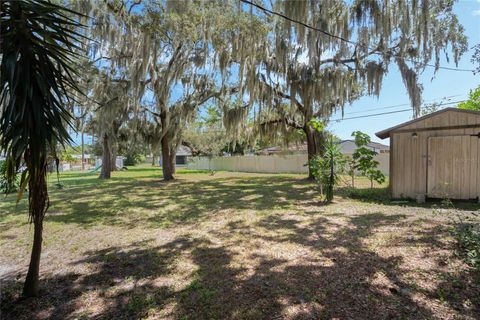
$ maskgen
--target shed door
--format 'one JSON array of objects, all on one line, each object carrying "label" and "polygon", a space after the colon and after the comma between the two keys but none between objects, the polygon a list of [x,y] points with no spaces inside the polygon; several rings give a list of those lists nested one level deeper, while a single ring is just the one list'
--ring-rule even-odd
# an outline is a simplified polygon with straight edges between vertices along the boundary
[{"label": "shed door", "polygon": [[478,136],[463,135],[451,136],[429,137],[428,141],[428,158],[427,181],[427,196],[435,198],[472,199],[478,197],[477,188],[477,178],[478,146],[479,140]]}]

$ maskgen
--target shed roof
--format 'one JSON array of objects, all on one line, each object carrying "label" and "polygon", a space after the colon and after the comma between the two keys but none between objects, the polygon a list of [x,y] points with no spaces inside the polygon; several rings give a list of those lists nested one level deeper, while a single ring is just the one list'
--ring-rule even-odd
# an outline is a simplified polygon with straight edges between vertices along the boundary
[{"label": "shed roof", "polygon": [[382,139],[388,138],[390,135],[390,133],[404,127],[424,120],[435,116],[442,113],[449,112],[468,113],[478,115],[480,115],[480,111],[468,110],[456,108],[449,107],[418,118],[400,124],[378,132],[377,131],[376,136]]}]

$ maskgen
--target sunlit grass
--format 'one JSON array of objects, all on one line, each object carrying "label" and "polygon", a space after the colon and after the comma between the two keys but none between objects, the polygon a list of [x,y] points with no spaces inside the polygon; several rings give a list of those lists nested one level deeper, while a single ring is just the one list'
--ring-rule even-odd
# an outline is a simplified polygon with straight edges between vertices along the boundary
[{"label": "sunlit grass", "polygon": [[[285,175],[178,170],[175,181],[164,183],[159,167],[143,166],[113,173],[109,181],[98,180],[98,173],[65,172],[60,174],[61,189],[56,187],[57,179],[55,173],[48,177],[51,205],[44,222],[44,242],[41,270],[44,293],[34,306],[18,299],[30,251],[32,231],[26,212],[26,198],[15,206],[15,193],[0,200],[0,284],[5,288],[2,292],[2,315],[7,319],[51,318],[56,319],[92,318],[119,319],[238,319],[281,318],[291,319],[312,318],[374,318],[385,313],[408,319],[414,309],[419,318],[475,318],[475,306],[480,306],[470,270],[456,254],[454,243],[448,232],[448,217],[433,214],[432,204],[418,206],[413,202],[393,203],[388,200],[386,184],[369,191],[369,181],[357,178],[356,185],[362,188],[353,191],[345,186],[338,188],[334,203],[328,206],[323,205],[318,186],[301,175]],[[458,285],[468,288],[458,292]]]}]

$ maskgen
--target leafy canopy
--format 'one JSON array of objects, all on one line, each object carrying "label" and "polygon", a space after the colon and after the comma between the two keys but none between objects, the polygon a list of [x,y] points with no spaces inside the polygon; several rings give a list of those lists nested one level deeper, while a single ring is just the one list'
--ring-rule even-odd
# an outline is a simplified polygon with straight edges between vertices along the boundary
[{"label": "leafy canopy", "polygon": [[458,108],[462,109],[480,111],[480,86],[475,89],[469,91],[469,99],[465,101],[458,104]]}]

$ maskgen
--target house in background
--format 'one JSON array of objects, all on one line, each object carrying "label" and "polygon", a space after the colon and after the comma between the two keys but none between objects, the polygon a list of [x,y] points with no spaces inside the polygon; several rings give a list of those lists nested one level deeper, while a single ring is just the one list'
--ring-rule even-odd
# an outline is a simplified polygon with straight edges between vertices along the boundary
[{"label": "house in background", "polygon": [[[287,147],[277,146],[266,148],[259,151],[256,156],[233,157],[229,160],[224,157],[215,157],[215,159],[204,160],[195,158],[191,161],[197,164],[189,164],[189,168],[194,169],[207,169],[233,171],[254,172],[285,173],[306,173],[308,170],[308,152],[306,143],[298,143],[296,144],[291,144]],[[390,172],[389,165],[389,158],[390,146],[375,142],[370,142],[367,147],[377,152],[374,159],[378,162],[378,169],[384,174],[388,176]],[[341,152],[346,156],[351,158],[356,149],[355,140],[341,140],[337,142]]]},{"label": "house in background", "polygon": [[[354,140],[341,140],[341,141],[337,143],[340,145],[340,151],[344,154],[353,154],[357,148]],[[389,153],[391,148],[387,145],[382,144],[377,142],[370,142],[366,147],[378,153]]]},{"label": "house in background", "polygon": [[[90,154],[84,154],[84,156],[83,165],[85,170],[89,170],[91,168],[95,166],[95,161],[94,157]],[[71,156],[73,157],[74,161],[70,163],[72,170],[81,170],[82,168],[82,155],[75,154]]]},{"label": "house in background", "polygon": [[[176,157],[175,166],[185,166],[187,165],[188,157],[191,157],[192,155],[191,149],[186,146],[182,145],[181,145],[177,148]],[[162,157],[160,155],[159,163],[161,167],[162,165]]]},{"label": "house in background", "polygon": [[308,144],[305,143],[301,144],[292,144],[287,147],[288,146],[277,146],[265,148],[259,151],[258,154],[261,155],[282,155],[303,154],[307,154],[307,145]]},{"label": "house in background", "polygon": [[[260,150],[259,155],[277,155],[300,154],[307,154],[307,143],[301,144],[294,144],[287,147],[271,147]],[[343,154],[350,155],[354,153],[356,149],[355,140],[342,140],[337,143],[340,145],[340,150]],[[389,153],[391,148],[387,145],[376,142],[371,142],[366,146],[377,153]]]}]

